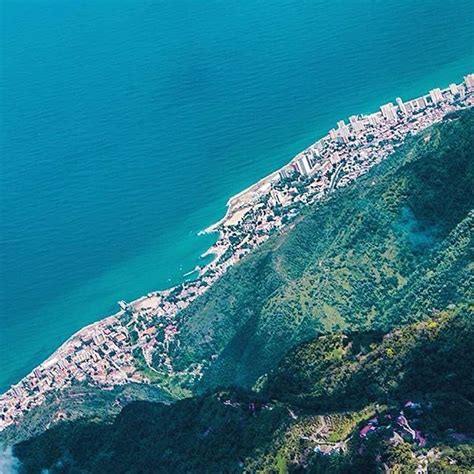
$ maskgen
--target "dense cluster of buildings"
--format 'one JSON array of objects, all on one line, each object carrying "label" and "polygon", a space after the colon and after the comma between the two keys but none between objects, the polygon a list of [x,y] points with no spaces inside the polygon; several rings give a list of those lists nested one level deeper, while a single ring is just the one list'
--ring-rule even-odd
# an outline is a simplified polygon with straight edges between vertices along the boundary
[{"label": "dense cluster of buildings", "polygon": [[440,120],[447,113],[460,107],[472,105],[472,92],[474,88],[474,73],[466,76],[463,83],[459,85],[452,83],[445,89],[435,88],[425,95],[409,101],[404,102],[399,96],[396,100],[396,105],[389,103],[381,106],[379,111],[366,116],[355,115],[350,117],[347,124],[342,120],[337,123],[337,128],[331,129],[329,134],[295,157],[292,162],[280,171],[280,178],[288,178],[295,172],[301,175],[330,176],[338,164],[344,161],[344,178],[338,183],[342,185],[350,181],[350,175],[355,177],[370,168],[373,160],[390,152],[405,139],[407,135],[412,135]]},{"label": "dense cluster of buildings", "polygon": [[[210,229],[219,231],[219,238],[207,253],[215,255],[213,261],[197,270],[198,278],[167,290],[151,293],[131,303],[119,302],[121,310],[116,314],[81,330],[62,345],[53,355],[0,397],[0,431],[19,421],[24,413],[42,404],[49,395],[75,384],[84,383],[95,385],[105,389],[128,383],[154,383],[155,377],[174,373],[171,351],[179,342],[179,320],[176,315],[207,290],[226,270],[267,239],[273,231],[292,221],[301,207],[320,199],[336,188],[347,185],[386,157],[408,137],[443,119],[447,113],[474,105],[474,74],[467,75],[462,84],[452,84],[446,89],[433,89],[427,95],[405,102],[399,97],[396,102],[383,105],[378,112],[365,116],[350,116],[348,123],[342,120],[324,137],[299,154],[286,166],[230,200],[226,217]],[[187,377],[200,377],[203,367],[202,363],[197,363],[186,372]]]}]

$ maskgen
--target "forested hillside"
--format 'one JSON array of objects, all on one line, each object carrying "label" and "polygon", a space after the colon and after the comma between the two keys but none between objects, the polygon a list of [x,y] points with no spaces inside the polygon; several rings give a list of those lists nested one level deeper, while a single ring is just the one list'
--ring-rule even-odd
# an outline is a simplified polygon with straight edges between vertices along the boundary
[{"label": "forested hillside", "polygon": [[271,369],[290,348],[319,334],[336,331],[386,330],[397,324],[416,320],[428,310],[465,300],[473,282],[469,264],[472,260],[471,238],[473,198],[474,111],[468,111],[455,121],[448,120],[418,136],[352,187],[342,190],[308,211],[294,227],[275,237],[242,263],[229,271],[209,292],[180,314],[182,324],[179,342],[174,353],[174,368],[179,371],[202,360],[207,368],[200,385],[203,389],[222,384],[237,384],[250,387],[259,376]]},{"label": "forested hillside", "polygon": [[[24,463],[24,472],[37,473],[46,468],[54,472],[132,473],[270,472],[298,472],[305,468],[307,472],[340,473],[377,472],[384,465],[410,473],[425,460],[432,472],[465,473],[474,465],[474,449],[470,443],[474,434],[474,384],[472,371],[474,355],[464,349],[474,344],[474,322],[467,306],[461,305],[439,313],[423,322],[408,325],[384,335],[379,333],[336,334],[320,337],[299,347],[286,356],[262,384],[258,393],[232,389],[222,389],[208,395],[179,401],[172,405],[139,402],[128,405],[112,424],[79,422],[63,423],[32,440],[18,444],[14,452]],[[402,414],[408,426],[397,420]]]}]

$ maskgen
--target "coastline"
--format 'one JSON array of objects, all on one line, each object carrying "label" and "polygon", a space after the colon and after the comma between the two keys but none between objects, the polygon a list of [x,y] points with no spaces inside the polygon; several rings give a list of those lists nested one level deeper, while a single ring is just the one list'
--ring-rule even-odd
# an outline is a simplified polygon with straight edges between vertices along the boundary
[{"label": "coastline", "polygon": [[[219,226],[223,224],[230,218],[237,208],[241,207],[241,199],[248,194],[256,192],[260,187],[264,185],[273,181],[278,175],[282,168],[279,169],[260,179],[260,180],[234,195],[230,197],[227,201],[226,206],[226,212],[222,219],[202,230],[197,234],[199,235],[211,233],[216,232]],[[295,159],[294,157],[289,163]]]},{"label": "coastline", "polygon": [[[231,219],[244,208],[252,212],[261,207],[260,198],[265,195],[271,196],[277,205],[286,207],[288,197],[284,191],[271,187],[294,172],[313,180],[314,189],[306,196],[299,196],[294,200],[300,205],[306,205],[332,191],[345,163],[338,150],[348,144],[347,125],[342,121],[337,130],[332,130],[326,135],[296,155],[283,167],[271,173],[228,199],[226,212],[222,219],[203,230],[199,234],[218,232],[220,237],[201,257],[213,256],[211,261],[190,271],[187,275],[198,272],[198,278],[164,290],[149,293],[127,303],[119,301],[120,311],[83,327],[72,335],[43,362],[5,393],[0,399],[0,405],[11,392],[14,398],[24,398],[31,380],[42,380],[44,374],[64,360],[72,361],[87,374],[84,362],[90,358],[92,367],[101,358],[96,351],[91,351],[82,342],[92,340],[96,346],[101,346],[104,340],[112,339],[114,345],[128,356],[122,365],[117,365],[112,360],[110,365],[116,368],[119,376],[108,380],[109,373],[95,373],[97,385],[101,386],[101,380],[106,384],[133,382],[149,382],[140,372],[125,369],[133,363],[132,352],[126,342],[129,337],[129,328],[134,327],[139,317],[149,317],[150,325],[138,334],[144,358],[149,368],[153,369],[151,361],[156,346],[151,337],[158,317],[162,319],[167,343],[172,342],[179,330],[174,320],[177,312],[184,308],[222,276],[228,268],[245,256],[251,249],[265,241],[270,231],[286,224],[281,219],[263,229],[264,233],[254,239],[249,251],[243,244],[247,242],[244,231],[240,230],[241,241],[234,248],[227,242],[240,226],[240,219],[235,222]],[[391,145],[381,150],[366,167],[347,171],[343,185],[347,185],[390,154],[396,146]],[[356,123],[380,123],[385,126],[391,122],[390,114],[398,113],[393,106],[387,109],[388,118],[380,112],[349,120],[355,130]],[[446,113],[457,109],[449,104],[445,110],[419,123],[419,128],[409,129],[407,133],[417,133],[443,118]],[[49,388],[58,389],[52,376],[46,377]],[[467,107],[472,107],[474,102],[471,92],[466,95]],[[425,104],[420,110],[426,110],[431,92],[422,98]],[[417,107],[418,98],[406,103]],[[222,263],[221,258],[230,251],[230,257]],[[449,93],[449,89],[438,90],[441,95]],[[326,146],[330,153],[326,157],[322,151]],[[0,431],[14,422],[12,417],[12,421],[0,427]],[[206,285],[195,284],[201,277]],[[68,381],[83,374],[74,373]],[[171,363],[166,359],[164,364],[167,368]],[[191,294],[190,288],[200,290]],[[290,219],[296,215],[290,211]],[[472,91],[470,87],[466,86],[466,91]],[[170,294],[177,302],[169,299]],[[399,138],[395,135],[391,136],[394,140]],[[432,95],[433,102],[437,94]],[[58,373],[64,370],[61,366]]]}]

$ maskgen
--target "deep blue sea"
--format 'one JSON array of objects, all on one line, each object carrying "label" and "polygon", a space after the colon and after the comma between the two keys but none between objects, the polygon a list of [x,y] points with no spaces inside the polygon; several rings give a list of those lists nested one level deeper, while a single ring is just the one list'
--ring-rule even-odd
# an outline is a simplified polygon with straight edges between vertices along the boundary
[{"label": "deep blue sea", "polygon": [[381,1],[267,0],[1,0],[0,88],[0,207],[1,211],[0,392],[26,374],[78,328],[116,311],[119,298],[128,300],[181,281],[184,273],[192,269],[215,237],[197,237],[197,232],[222,217],[228,198],[288,161],[293,155],[326,132],[337,120],[355,113],[368,112],[399,95],[407,99],[435,86],[445,86],[474,70],[474,8],[472,0],[387,0]]}]

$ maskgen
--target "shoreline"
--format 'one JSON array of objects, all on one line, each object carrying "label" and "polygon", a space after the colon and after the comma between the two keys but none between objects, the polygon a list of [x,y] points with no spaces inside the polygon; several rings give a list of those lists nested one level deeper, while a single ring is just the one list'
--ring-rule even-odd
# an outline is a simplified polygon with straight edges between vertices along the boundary
[{"label": "shoreline", "polygon": [[[84,381],[92,377],[93,384],[103,388],[131,382],[151,383],[134,365],[136,361],[131,353],[139,347],[149,369],[156,370],[151,362],[158,348],[164,351],[161,355],[163,370],[173,373],[172,362],[166,352],[179,333],[179,325],[175,318],[177,313],[189,305],[221,277],[229,267],[238,262],[254,248],[264,242],[272,231],[287,225],[298,213],[298,207],[308,205],[328,194],[336,187],[348,185],[392,153],[408,135],[417,133],[442,120],[447,113],[474,106],[474,74],[465,77],[466,86],[453,84],[445,89],[434,89],[428,94],[404,103],[397,98],[398,107],[390,103],[381,107],[381,111],[365,116],[351,116],[348,125],[339,120],[338,127],[297,154],[285,165],[229,198],[223,218],[198,233],[198,235],[219,232],[219,238],[200,257],[213,257],[207,264],[200,265],[183,275],[183,282],[165,290],[153,291],[129,302],[119,301],[120,311],[85,326],[74,333],[40,364],[0,396],[0,406],[7,403],[12,415],[5,423],[0,418],[0,431],[18,420],[19,414],[41,404],[48,392],[70,386],[71,381]],[[355,164],[348,161],[357,147],[372,149],[372,139],[367,139],[378,128],[383,138],[373,154],[364,152],[365,162]],[[279,214],[277,218],[267,219],[264,227],[255,217],[273,213],[275,207],[287,210],[287,221]],[[309,183],[306,192],[294,195],[293,181],[302,178]],[[157,346],[154,336],[160,326],[165,333],[163,346]],[[121,356],[102,356],[104,344],[112,347],[111,351]],[[41,396],[32,402],[29,397],[29,390],[36,392],[38,388]],[[402,123],[405,128],[402,134],[394,128],[396,123]],[[138,342],[131,343],[131,331],[137,332]],[[107,362],[107,368],[98,369],[94,366],[99,362]],[[416,115],[415,126],[408,119],[408,107],[412,118]],[[16,399],[25,400],[25,405],[18,409]],[[186,281],[185,277],[195,273],[199,275],[194,279]],[[256,231],[250,242],[250,228]],[[261,198],[271,202],[266,208]],[[289,180],[282,188],[279,183]],[[360,140],[363,145],[354,145]],[[238,245],[232,242],[236,237]],[[462,98],[458,100],[458,91]]]}]

